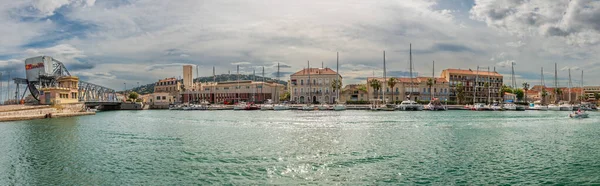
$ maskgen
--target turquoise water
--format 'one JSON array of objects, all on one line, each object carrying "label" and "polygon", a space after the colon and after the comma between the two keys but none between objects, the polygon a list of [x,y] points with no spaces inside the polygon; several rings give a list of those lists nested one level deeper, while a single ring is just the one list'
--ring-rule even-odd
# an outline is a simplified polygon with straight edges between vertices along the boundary
[{"label": "turquoise water", "polygon": [[371,185],[426,184],[446,185],[499,184],[600,184],[600,113],[590,113],[591,118],[579,120],[567,118],[568,112],[482,112],[460,111],[434,112],[380,112],[358,111],[333,112],[271,111],[164,111],[125,111],[101,112],[94,116],[0,123],[0,185],[171,185],[210,184],[257,185],[272,184]]}]

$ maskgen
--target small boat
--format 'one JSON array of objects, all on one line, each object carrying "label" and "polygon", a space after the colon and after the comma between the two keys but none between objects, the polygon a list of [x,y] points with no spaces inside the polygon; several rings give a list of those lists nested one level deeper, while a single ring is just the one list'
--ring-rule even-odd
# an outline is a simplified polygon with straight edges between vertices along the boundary
[{"label": "small boat", "polygon": [[489,108],[483,103],[475,103],[471,108],[471,110],[478,111],[482,111],[489,110]]},{"label": "small boat", "polygon": [[491,110],[496,111],[500,111],[504,110],[504,107],[501,105],[496,101],[495,100],[492,104],[488,105],[488,108]]},{"label": "small boat", "polygon": [[548,110],[553,111],[560,111],[560,107],[558,105],[554,104],[551,104],[547,106]]},{"label": "small boat", "polygon": [[318,108],[312,105],[308,104],[303,106],[302,105],[301,110],[306,111],[313,111],[318,109]]},{"label": "small boat", "polygon": [[240,102],[234,106],[234,110],[245,110],[245,109],[247,105],[247,103],[245,102]]},{"label": "small boat", "polygon": [[441,103],[438,99],[435,99],[435,100],[431,102],[427,105],[424,107],[428,110],[433,111],[446,111],[447,109],[447,107]]},{"label": "small boat", "polygon": [[573,111],[573,106],[567,102],[562,101],[560,102],[559,103],[559,110],[562,111]]},{"label": "small boat", "polygon": [[263,104],[260,108],[260,110],[274,110],[274,105],[272,104]]},{"label": "small boat", "polygon": [[94,108],[89,108],[88,107],[87,112],[97,112],[98,111],[96,107],[92,107]]},{"label": "small boat", "polygon": [[333,110],[336,111],[343,111],[347,109],[345,104],[336,104],[335,106],[334,104]]},{"label": "small boat", "polygon": [[288,110],[291,108],[286,104],[278,104],[274,106],[273,105],[273,110],[277,111],[284,110]]},{"label": "small boat", "polygon": [[516,111],[517,109],[517,105],[513,103],[510,102],[508,103],[503,104],[502,108],[505,110],[512,111]]},{"label": "small boat", "polygon": [[541,101],[535,101],[534,103],[530,103],[530,104],[529,108],[533,110],[543,111],[547,111],[548,110],[548,106],[545,106],[541,104]]},{"label": "small boat", "polygon": [[321,104],[323,105],[319,105],[318,108],[320,110],[330,110],[330,106],[326,104]]},{"label": "small boat", "polygon": [[578,118],[576,119],[583,118],[587,118],[590,116],[584,111],[579,110],[577,111],[576,111],[570,114],[569,115],[570,118]]},{"label": "small boat", "polygon": [[384,104],[386,105],[371,106],[371,110],[376,111],[394,111],[396,110],[396,106],[392,104]]},{"label": "small boat", "polygon": [[400,105],[397,106],[398,109],[402,111],[419,111],[423,110],[423,105],[420,104],[414,101],[410,100],[405,100],[401,102]]}]

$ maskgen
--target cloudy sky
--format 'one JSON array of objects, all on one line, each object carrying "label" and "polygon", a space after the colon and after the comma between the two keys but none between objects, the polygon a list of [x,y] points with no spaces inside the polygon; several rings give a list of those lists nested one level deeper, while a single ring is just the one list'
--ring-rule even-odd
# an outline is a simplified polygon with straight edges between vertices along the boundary
[{"label": "cloudy sky", "polygon": [[129,85],[151,83],[161,78],[181,76],[182,64],[194,64],[199,66],[201,76],[210,75],[214,65],[219,73],[235,72],[236,64],[241,65],[242,73],[251,73],[252,69],[265,66],[268,76],[274,77],[276,63],[282,64],[283,79],[289,78],[287,74],[305,68],[308,60],[314,66],[325,66],[335,68],[336,51],[340,53],[341,72],[345,84],[364,82],[364,77],[382,74],[382,52],[386,50],[388,75],[405,75],[408,70],[409,43],[412,43],[415,70],[421,75],[431,76],[432,61],[436,61],[436,76],[445,68],[474,69],[478,66],[490,67],[509,77],[511,61],[516,63],[515,69],[519,84],[524,81],[537,85],[540,81],[540,67],[544,67],[548,84],[552,84],[554,63],[558,63],[561,85],[568,76],[566,69],[573,68],[574,82],[579,83],[582,68],[586,71],[587,84],[597,84],[600,54],[600,1],[592,0],[394,0],[365,1],[361,0],[174,0],[0,0],[0,26],[0,71],[24,77],[23,59],[40,55],[49,55],[65,63],[71,73],[79,76],[84,80],[121,90],[124,82]]}]

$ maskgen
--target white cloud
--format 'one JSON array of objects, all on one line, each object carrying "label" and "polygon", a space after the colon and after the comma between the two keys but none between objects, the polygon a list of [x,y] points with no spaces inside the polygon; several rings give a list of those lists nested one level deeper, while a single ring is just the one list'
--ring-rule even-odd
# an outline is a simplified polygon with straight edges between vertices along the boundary
[{"label": "white cloud", "polygon": [[515,61],[513,60],[506,60],[504,61],[503,61],[496,63],[497,66],[502,67],[511,67],[513,63],[514,64],[516,65]]},{"label": "white cloud", "polygon": [[476,5],[470,10],[471,18],[486,22],[488,26],[500,29],[519,36],[527,36],[536,35],[562,37],[566,39],[567,43],[572,44],[581,45],[598,44],[600,35],[600,1],[586,0],[559,1],[537,0],[523,1],[505,0],[475,0]]}]

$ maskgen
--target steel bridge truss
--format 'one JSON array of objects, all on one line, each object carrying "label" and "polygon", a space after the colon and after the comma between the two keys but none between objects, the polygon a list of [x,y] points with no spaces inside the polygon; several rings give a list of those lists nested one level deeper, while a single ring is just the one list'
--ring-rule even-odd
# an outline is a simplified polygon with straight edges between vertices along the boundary
[{"label": "steel bridge truss", "polygon": [[118,102],[115,90],[83,81],[79,81],[78,85],[79,89],[78,98],[79,96],[79,101],[88,102]]}]

